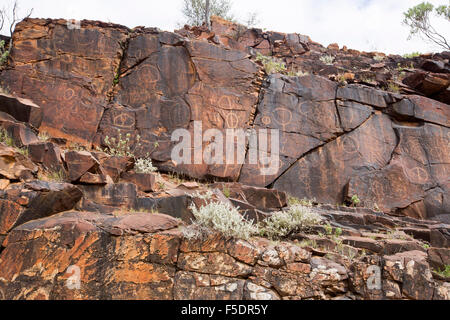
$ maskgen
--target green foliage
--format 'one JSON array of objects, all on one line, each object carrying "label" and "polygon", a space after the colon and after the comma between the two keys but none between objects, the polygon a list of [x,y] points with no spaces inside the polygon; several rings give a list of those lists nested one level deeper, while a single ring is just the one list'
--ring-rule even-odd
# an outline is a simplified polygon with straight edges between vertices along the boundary
[{"label": "green foliage", "polygon": [[320,57],[320,61],[327,65],[333,65],[335,60],[335,57],[334,57],[330,55],[325,55]]},{"label": "green foliage", "polygon": [[353,195],[351,199],[352,204],[354,207],[358,206],[361,202],[361,201],[357,195]]},{"label": "green foliage", "polygon": [[400,87],[396,84],[392,82],[389,82],[387,90],[390,92],[395,93],[400,93]]},{"label": "green foliage", "polygon": [[46,171],[38,174],[38,179],[40,180],[54,182],[61,182],[59,183],[65,182],[67,181],[67,177],[65,172],[61,169],[62,170]]},{"label": "green foliage", "polygon": [[157,171],[157,168],[153,166],[151,159],[147,158],[144,159],[142,158],[135,160],[135,169],[136,173],[140,173],[147,174]]},{"label": "green foliage", "polygon": [[[206,0],[184,0],[184,4],[182,12],[186,19],[186,23],[193,26],[201,26],[205,22],[206,14]],[[231,2],[228,0],[210,0],[210,16],[218,16],[224,19],[229,20],[233,20],[233,15],[230,13],[231,9]]]},{"label": "green foliage", "polygon": [[26,157],[30,156],[29,155],[29,150],[26,148],[18,148],[17,151],[19,153]]},{"label": "green foliage", "polygon": [[443,269],[441,270],[435,270],[435,274],[436,273],[442,277],[446,278],[450,278],[450,265],[445,265]]},{"label": "green foliage", "polygon": [[202,206],[198,209],[193,203],[190,208],[195,218],[193,225],[201,229],[208,229],[217,231],[227,237],[233,237],[243,239],[247,239],[259,233],[258,226],[254,225],[253,222],[247,221],[243,218],[238,209],[227,203],[218,203],[212,202],[204,206]]},{"label": "green foliage", "polygon": [[[127,133],[124,137],[119,129],[117,138],[113,137],[106,136],[104,140],[106,147],[105,149],[99,149],[99,150],[114,156],[122,156],[135,157],[131,149],[131,133]],[[139,145],[140,140],[140,136],[137,136],[137,145]]]},{"label": "green foliage", "polygon": [[46,132],[45,131],[41,131],[40,133],[39,131],[38,137],[41,141],[45,142],[49,140],[50,139],[50,135]]},{"label": "green foliage", "polygon": [[164,191],[166,188],[166,184],[164,182],[160,181],[158,181],[157,184],[159,190]]},{"label": "green foliage", "polygon": [[266,73],[269,75],[276,73],[285,73],[288,71],[284,62],[278,59],[273,57],[265,56],[258,52],[256,58],[256,62],[261,62],[264,68]]},{"label": "green foliage", "polygon": [[327,235],[332,235],[333,231],[333,227],[329,224],[325,225],[324,227]]},{"label": "green foliage", "polygon": [[288,76],[293,77],[302,77],[310,75],[309,72],[297,71],[298,72],[293,71],[289,71],[287,74]]},{"label": "green foliage", "polygon": [[28,149],[26,148],[20,148],[16,146],[13,139],[8,133],[5,129],[0,129],[0,143],[3,143],[9,147],[15,148],[17,152],[21,154],[26,157],[28,157],[29,153]]},{"label": "green foliage", "polygon": [[322,220],[321,216],[308,208],[300,205],[296,205],[289,208],[288,210],[274,213],[268,218],[264,220],[264,225],[260,229],[260,235],[265,236],[271,239],[279,238],[287,236],[296,231],[307,230],[316,225],[320,224]]},{"label": "green foliage", "polygon": [[404,18],[403,23],[409,27],[410,27],[410,35],[408,39],[418,35],[427,40],[449,51],[450,46],[444,36],[436,31],[434,27],[432,26],[430,18],[433,11],[436,17],[444,18],[447,22],[450,22],[450,5],[442,5],[435,8],[434,5],[428,2],[423,2],[409,9],[404,14]]},{"label": "green foliage", "polygon": [[405,54],[404,53],[403,58],[408,59],[410,59],[421,56],[421,53],[419,52],[411,52],[413,53]]},{"label": "green foliage", "polygon": [[5,65],[8,60],[9,54],[10,54],[9,50],[6,49],[6,44],[4,40],[1,40],[0,43],[0,70]]},{"label": "green foliage", "polygon": [[224,194],[226,198],[230,198],[231,194],[231,191],[228,187],[224,186],[223,190],[223,194]]},{"label": "green foliage", "polygon": [[313,207],[316,200],[316,199],[311,200],[305,199],[299,199],[295,197],[291,196],[289,196],[288,199],[288,204],[291,208],[291,206],[300,205],[306,207]]},{"label": "green foliage", "polygon": [[13,140],[5,129],[1,129],[0,132],[0,142],[5,144],[10,147],[15,147],[14,140]]},{"label": "green foliage", "polygon": [[113,81],[113,85],[115,86],[119,83],[119,79],[120,77],[119,73],[116,73],[116,74]]}]

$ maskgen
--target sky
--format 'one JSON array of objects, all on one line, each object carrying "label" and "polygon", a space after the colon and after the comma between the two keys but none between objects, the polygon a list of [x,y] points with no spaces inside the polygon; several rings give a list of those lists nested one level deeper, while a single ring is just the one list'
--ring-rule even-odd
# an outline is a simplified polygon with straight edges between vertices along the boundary
[{"label": "sky", "polygon": [[[243,21],[250,12],[257,12],[259,21],[258,27],[268,30],[289,33],[298,33],[310,36],[312,40],[327,46],[332,43],[338,43],[341,47],[345,44],[348,48],[364,51],[377,51],[389,54],[402,54],[416,52],[423,53],[441,51],[438,47],[432,45],[419,38],[408,41],[409,28],[402,24],[403,12],[424,0],[232,0],[233,6],[233,14],[239,19]],[[138,26],[157,27],[163,30],[170,31],[177,29],[184,21],[181,11],[183,4],[183,0],[26,0],[19,0],[20,13],[23,17],[30,9],[34,8],[32,17],[100,20],[107,22],[112,22],[132,27]],[[450,39],[450,33],[449,22],[442,19],[435,22],[436,29]],[[0,0],[0,8],[10,8],[15,0]],[[450,0],[427,0],[435,5],[450,4]],[[1,34],[9,34],[8,30],[4,27]]]}]

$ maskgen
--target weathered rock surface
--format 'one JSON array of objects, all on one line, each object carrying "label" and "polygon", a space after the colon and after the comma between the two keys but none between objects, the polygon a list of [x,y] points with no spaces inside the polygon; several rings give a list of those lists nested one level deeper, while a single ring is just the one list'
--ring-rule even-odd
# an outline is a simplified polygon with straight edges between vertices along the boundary
[{"label": "weathered rock surface", "polygon": [[[211,32],[201,27],[188,28],[173,33],[140,27],[134,29],[93,21],[83,21],[80,29],[68,29],[65,20],[27,19],[16,26],[10,62],[0,74],[0,81],[12,94],[0,94],[0,247],[0,299],[247,299],[251,300],[338,299],[401,299],[450,300],[450,284],[442,271],[449,265],[450,229],[450,111],[448,95],[449,54],[444,53],[407,59],[375,53],[360,53],[334,44],[325,48],[303,35],[251,30],[214,18]],[[227,238],[213,232],[192,239],[183,232],[184,225],[193,222],[192,204],[198,207],[215,200],[238,208],[245,220],[260,222],[296,200],[323,217],[324,223],[274,242],[256,237],[247,241]],[[223,136],[229,128],[248,133],[243,144],[245,163],[207,164],[191,136],[192,165],[173,162],[173,131],[184,128],[193,134],[199,121],[203,130],[214,129]],[[276,154],[271,138],[265,143],[251,144],[251,131],[280,130],[280,164],[268,175],[262,175],[268,164],[251,162],[254,152],[264,159]],[[295,76],[276,74],[265,77],[263,67],[255,58],[257,52],[284,60],[291,71],[309,72]],[[149,156],[161,172],[153,174],[136,173],[135,161]],[[111,140],[126,139],[128,151],[114,156],[112,151]],[[331,54],[335,59],[332,65],[321,62],[320,57]],[[401,93],[384,91],[392,84],[399,86]],[[212,142],[200,141],[203,148],[211,147]],[[183,180],[189,178],[200,178],[196,183]],[[239,140],[231,143],[237,149]]]},{"label": "weathered rock surface", "polygon": [[[377,205],[382,211],[424,218],[450,213],[448,198],[449,143],[450,111],[448,104],[417,95],[404,96],[380,90],[383,80],[373,89],[363,81],[342,85],[320,76],[352,72],[350,65],[375,71],[378,80],[383,68],[393,72],[400,58],[382,56],[375,53],[360,53],[334,45],[327,49],[301,35],[238,29],[236,25],[214,18],[211,34],[202,29],[186,29],[171,33],[152,28],[138,28],[131,30],[120,26],[83,20],[80,30],[68,30],[63,20],[28,19],[19,24],[13,38],[15,46],[10,66],[0,75],[0,79],[12,92],[39,104],[44,115],[41,129],[56,137],[89,145],[106,145],[105,137],[129,136],[132,149],[138,158],[148,154],[164,170],[172,170],[196,178],[217,178],[262,187],[272,187],[302,198],[316,198],[319,202],[342,203],[355,194],[368,206]],[[258,145],[256,151],[246,138],[245,145],[249,148],[245,164],[207,164],[199,152],[192,152],[190,165],[174,163],[170,153],[177,142],[171,140],[172,132],[182,128],[194,133],[194,121],[202,121],[202,130],[217,129],[224,134],[226,129],[280,129],[280,162],[277,170],[268,175],[260,174],[264,165],[251,163],[249,156],[253,150],[267,157],[272,155],[271,146]],[[116,183],[128,165],[109,158],[97,159],[105,171],[99,172],[90,168],[75,173],[69,153],[67,161],[72,182],[82,178],[85,183],[100,184],[107,182],[106,173]],[[303,77],[271,76],[262,84],[261,67],[253,61],[255,50],[284,59],[290,67],[312,73]],[[445,55],[413,59],[412,67],[422,68],[428,76],[449,77]],[[327,53],[336,57],[334,65],[326,66],[318,59]],[[424,93],[434,99],[446,88]],[[145,182],[142,191],[154,190],[151,181]],[[422,89],[412,86],[410,93],[420,93]],[[405,145],[418,147],[402,151]]]},{"label": "weathered rock surface", "polygon": [[[265,240],[237,241],[212,234],[205,240],[186,240],[177,228],[180,222],[168,216],[159,214],[130,214],[118,217],[84,212],[68,212],[24,224],[10,232],[3,243],[4,248],[0,256],[0,289],[4,299],[228,299],[232,300],[325,299],[349,297],[353,299],[449,299],[446,283],[433,279],[426,259],[427,255],[421,251],[408,251],[394,255],[387,255],[374,260],[368,256],[357,260],[332,260],[328,258],[315,256],[307,249],[291,243],[283,242],[275,246]],[[384,280],[380,288],[373,288],[370,284],[370,266],[378,266]]]}]

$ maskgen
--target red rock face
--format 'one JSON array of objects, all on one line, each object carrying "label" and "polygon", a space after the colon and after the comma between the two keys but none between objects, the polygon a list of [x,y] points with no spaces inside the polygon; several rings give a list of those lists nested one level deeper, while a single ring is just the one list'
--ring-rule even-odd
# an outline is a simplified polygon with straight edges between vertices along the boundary
[{"label": "red rock face", "polygon": [[43,108],[43,120],[40,128],[57,137],[67,138],[71,141],[89,144],[95,134],[108,100],[106,95],[112,88],[115,72],[120,62],[120,43],[126,39],[127,28],[99,23],[83,25],[81,29],[68,29],[65,20],[51,20],[30,19],[19,24],[14,32],[14,53],[12,58],[14,63],[14,69],[2,72],[2,83],[7,85],[10,91],[30,98]]},{"label": "red rock face", "polygon": [[[54,216],[24,224],[12,230],[3,242],[4,248],[0,255],[0,299],[146,299],[183,300],[188,299],[211,300],[228,300],[331,299],[351,297],[355,299],[450,299],[447,283],[433,279],[425,250],[413,241],[386,240],[382,241],[359,237],[345,237],[344,242],[369,251],[384,252],[379,256],[370,255],[353,261],[342,257],[319,257],[308,247],[304,248],[288,242],[280,242],[275,245],[267,240],[255,239],[248,241],[226,238],[213,232],[203,239],[186,239],[177,228],[180,222],[169,216],[158,214],[131,214],[120,217],[84,212],[66,212]],[[448,249],[432,248],[429,254],[432,265],[440,267],[448,262]],[[380,288],[371,288],[369,279],[373,274],[373,267],[377,267],[380,273]],[[392,219],[393,223],[411,223]]]},{"label": "red rock face", "polygon": [[[428,80],[446,79],[448,72],[445,53],[411,61],[394,57],[383,57],[383,61],[374,53],[360,53],[333,45],[326,49],[302,35],[239,29],[236,25],[214,18],[211,34],[201,28],[185,29],[174,33],[142,28],[131,30],[115,25],[84,20],[80,30],[68,29],[64,20],[27,19],[19,24],[14,35],[14,46],[11,65],[1,73],[0,80],[13,93],[32,100],[42,108],[43,118],[40,128],[53,136],[88,145],[107,147],[106,138],[129,135],[131,148],[137,157],[150,156],[161,169],[179,172],[195,178],[235,181],[258,187],[272,187],[298,197],[334,204],[344,202],[356,194],[366,206],[376,205],[386,212],[426,218],[450,213],[448,190],[450,108],[441,97],[445,92],[445,82],[437,89],[420,82],[402,91],[415,94],[406,96],[380,90],[392,76],[399,63],[412,63],[412,67],[421,67]],[[171,141],[172,132],[181,128],[194,132],[194,121],[201,121],[203,130],[216,129],[223,133],[228,129],[275,129],[280,131],[280,162],[277,172],[269,175],[261,175],[261,164],[249,164],[250,153],[254,151],[268,157],[274,152],[259,145],[256,151],[246,140],[246,164],[209,165],[205,163],[188,165],[171,162],[171,152],[176,143]],[[114,157],[79,161],[70,157],[77,153],[69,153],[66,160],[71,180],[99,186],[108,182],[107,175],[116,183],[132,164],[127,158]],[[272,75],[261,81],[262,66],[254,62],[254,51],[282,58],[293,71],[308,71],[311,75],[296,77]],[[24,145],[36,142],[32,132],[14,123],[14,112],[9,112],[2,125],[15,134],[15,139]],[[43,144],[30,146],[33,158],[47,166],[60,167],[58,151],[44,149]],[[28,122],[38,123],[37,108],[24,104]],[[345,80],[356,82],[346,85],[320,77],[345,73]],[[377,88],[370,87],[360,78],[371,75],[377,78]],[[334,65],[326,65],[320,59],[325,53],[336,57]],[[154,180],[141,181],[140,190],[154,190]],[[353,67],[369,70],[372,74],[352,73]],[[192,164],[203,155],[194,153],[191,158]],[[430,97],[419,96],[420,91]]]}]

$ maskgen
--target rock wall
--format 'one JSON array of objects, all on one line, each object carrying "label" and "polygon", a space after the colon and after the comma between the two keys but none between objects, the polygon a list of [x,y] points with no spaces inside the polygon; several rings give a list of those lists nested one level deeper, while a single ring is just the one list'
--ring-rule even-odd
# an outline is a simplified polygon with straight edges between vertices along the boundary
[{"label": "rock wall", "polygon": [[[13,230],[4,241],[5,248],[0,255],[0,299],[82,299],[229,300],[368,299],[389,299],[450,300],[450,283],[433,279],[426,250],[412,242],[393,240],[382,242],[384,249],[373,240],[349,236],[345,242],[361,248],[369,248],[380,252],[379,256],[366,256],[353,261],[342,255],[324,256],[326,252],[290,242],[274,243],[263,239],[247,241],[224,238],[214,233],[202,240],[186,240],[177,228],[179,221],[169,216],[145,214],[131,214],[119,217],[83,212],[68,212],[51,217],[26,223]],[[448,260],[448,249],[434,249],[428,253],[435,264]],[[371,279],[373,266],[380,268],[380,287],[374,288]],[[346,250],[353,250],[358,256],[358,249],[345,245]],[[74,275],[79,282],[70,282]]]},{"label": "rock wall", "polygon": [[[379,70],[397,62],[401,58],[386,58],[384,67],[373,67],[376,55],[322,47],[305,36],[244,30],[237,34],[236,26],[214,19],[212,33],[189,28],[173,33],[144,28],[130,29],[121,26],[83,20],[80,29],[68,29],[64,20],[27,19],[18,25],[13,37],[14,43],[10,66],[0,74],[0,82],[12,93],[32,100],[43,108],[43,119],[39,129],[57,138],[90,146],[104,145],[106,136],[115,137],[120,129],[123,134],[130,134],[137,156],[149,154],[161,170],[173,170],[195,178],[237,181],[250,185],[275,188],[301,198],[314,198],[323,203],[342,203],[356,193],[367,207],[377,207],[386,212],[421,218],[439,217],[443,221],[449,219],[450,121],[450,108],[448,104],[419,95],[419,91],[409,88],[410,95],[392,93],[358,83],[344,85],[322,77],[330,74],[349,70],[350,66],[363,69]],[[215,128],[221,131],[231,128],[279,129],[281,133],[281,164],[277,173],[271,176],[260,176],[258,166],[246,164],[226,165],[182,165],[171,162],[172,132],[180,127],[193,131],[193,121],[202,121],[203,129]],[[264,79],[262,67],[253,60],[256,51],[275,55],[294,65],[310,66],[311,75],[296,77],[272,75]],[[448,61],[425,66],[445,78],[448,73]],[[333,53],[339,58],[334,66],[324,66],[318,57],[326,53]],[[449,87],[438,89],[441,98]],[[135,143],[139,135],[141,144]]]}]

